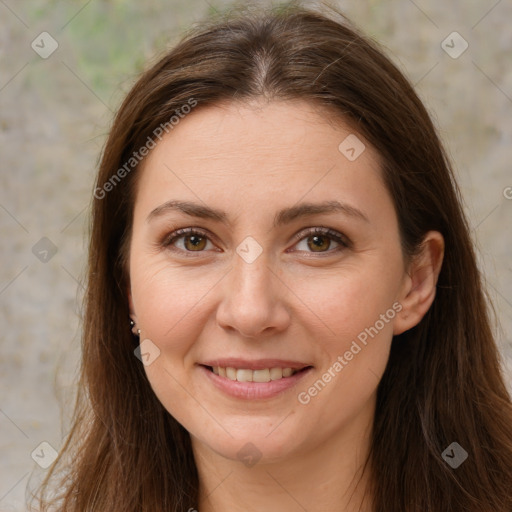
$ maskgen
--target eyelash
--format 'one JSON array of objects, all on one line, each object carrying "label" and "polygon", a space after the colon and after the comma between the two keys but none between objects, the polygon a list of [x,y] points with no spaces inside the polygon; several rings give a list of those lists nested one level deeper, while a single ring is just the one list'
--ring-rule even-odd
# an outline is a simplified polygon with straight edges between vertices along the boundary
[{"label": "eyelash", "polygon": [[[322,255],[330,255],[339,251],[350,247],[351,245],[350,241],[343,235],[329,228],[323,227],[313,227],[302,231],[293,237],[296,243],[316,235],[327,236],[332,240],[340,244],[340,247],[330,250],[316,253],[314,252],[309,252],[309,254],[316,254],[322,257]],[[195,235],[211,241],[207,233],[199,228],[183,228],[175,231],[166,237],[162,242],[162,246],[173,251],[184,253],[191,257],[194,252],[200,253],[205,251],[185,251],[172,246],[175,241],[185,236],[193,236]]]}]

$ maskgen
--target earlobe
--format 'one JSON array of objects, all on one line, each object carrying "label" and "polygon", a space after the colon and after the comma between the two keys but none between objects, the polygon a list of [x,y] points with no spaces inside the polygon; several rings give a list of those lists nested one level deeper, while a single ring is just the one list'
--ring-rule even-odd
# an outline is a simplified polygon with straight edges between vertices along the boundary
[{"label": "earlobe", "polygon": [[436,292],[436,287],[444,256],[444,240],[442,234],[436,231],[429,231],[425,236],[421,244],[421,249],[411,262],[406,276],[400,302],[403,307],[394,324],[394,335],[400,334],[410,329],[418,324],[430,308],[434,300]]}]

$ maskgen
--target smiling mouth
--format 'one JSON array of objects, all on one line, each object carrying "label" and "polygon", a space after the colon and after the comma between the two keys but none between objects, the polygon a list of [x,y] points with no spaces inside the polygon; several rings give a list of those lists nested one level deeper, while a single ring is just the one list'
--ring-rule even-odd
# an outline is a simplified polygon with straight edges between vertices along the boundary
[{"label": "smiling mouth", "polygon": [[254,370],[250,369],[228,367],[210,366],[202,365],[213,373],[219,376],[233,381],[244,382],[249,382],[264,383],[288,378],[298,373],[301,373],[313,367],[311,366],[307,366],[299,369],[289,368],[282,368],[278,367]]}]

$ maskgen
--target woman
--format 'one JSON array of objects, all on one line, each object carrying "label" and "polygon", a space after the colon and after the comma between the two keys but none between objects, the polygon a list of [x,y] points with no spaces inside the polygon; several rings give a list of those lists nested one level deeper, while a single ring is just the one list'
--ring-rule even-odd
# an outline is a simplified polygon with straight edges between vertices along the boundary
[{"label": "woman", "polygon": [[[245,10],[196,28],[139,79],[119,109],[104,150],[94,194],[81,380],[73,428],[45,485],[64,472],[54,505],[65,511],[156,511],[277,510],[402,512],[479,511],[512,511],[512,411],[488,317],[488,308],[457,186],[442,146],[425,109],[405,78],[375,44],[347,24],[291,3],[271,11]],[[43,497],[39,508],[52,509]]]}]

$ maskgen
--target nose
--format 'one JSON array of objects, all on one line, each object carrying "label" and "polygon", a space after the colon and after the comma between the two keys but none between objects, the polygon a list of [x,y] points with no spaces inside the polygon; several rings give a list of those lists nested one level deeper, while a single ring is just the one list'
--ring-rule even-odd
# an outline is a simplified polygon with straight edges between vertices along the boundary
[{"label": "nose", "polygon": [[290,323],[290,311],[286,299],[292,293],[270,265],[264,251],[257,259],[249,263],[235,253],[232,268],[223,280],[222,298],[217,311],[217,321],[220,326],[225,329],[238,332],[242,336],[248,338],[259,338],[273,336],[285,330]]}]

